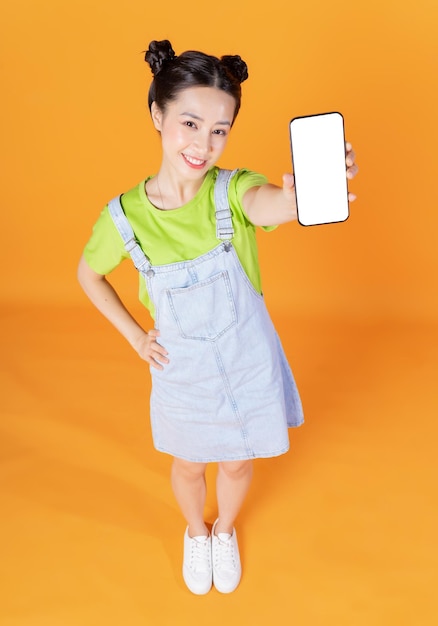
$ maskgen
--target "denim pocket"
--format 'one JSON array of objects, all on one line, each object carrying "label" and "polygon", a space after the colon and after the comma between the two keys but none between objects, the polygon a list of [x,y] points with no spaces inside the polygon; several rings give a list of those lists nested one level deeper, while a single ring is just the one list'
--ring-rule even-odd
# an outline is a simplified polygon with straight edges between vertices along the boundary
[{"label": "denim pocket", "polygon": [[167,290],[167,297],[173,316],[183,338],[192,339],[214,341],[237,323],[237,316],[228,272],[222,272],[212,276],[207,280],[202,281],[188,287],[171,289]]}]

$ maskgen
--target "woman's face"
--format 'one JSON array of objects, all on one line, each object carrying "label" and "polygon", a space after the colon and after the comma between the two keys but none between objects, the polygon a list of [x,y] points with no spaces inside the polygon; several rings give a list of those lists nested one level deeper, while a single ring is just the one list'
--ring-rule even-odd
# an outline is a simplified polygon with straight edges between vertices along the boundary
[{"label": "woman's face", "polygon": [[152,107],[152,117],[155,127],[161,134],[163,154],[163,167],[169,168],[169,172],[185,179],[195,180],[204,176],[208,169],[214,165],[221,155],[226,145],[233,120],[236,103],[233,97],[221,90],[211,87],[193,87],[181,91],[176,99],[169,103],[163,113],[153,102]]}]

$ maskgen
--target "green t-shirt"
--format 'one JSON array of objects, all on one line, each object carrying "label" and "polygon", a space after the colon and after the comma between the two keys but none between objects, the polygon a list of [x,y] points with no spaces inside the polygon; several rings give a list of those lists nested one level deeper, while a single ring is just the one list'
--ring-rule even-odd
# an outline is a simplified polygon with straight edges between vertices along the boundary
[{"label": "green t-shirt", "polygon": [[[218,168],[213,166],[208,172],[197,194],[191,201],[179,208],[170,210],[160,210],[149,202],[145,189],[146,179],[129,191],[123,194],[121,200],[124,211],[141,247],[153,265],[161,265],[190,260],[202,255],[217,246],[214,195],[214,185]],[[234,231],[233,244],[244,269],[255,289],[261,294],[261,280],[258,261],[255,227],[248,219],[242,208],[242,198],[250,187],[262,185],[268,181],[264,176],[248,170],[239,170],[232,178],[229,189],[229,197]],[[109,274],[113,270],[129,255],[108,211],[106,205],[93,228],[93,232],[84,250],[84,257],[90,267],[96,272],[103,275]],[[144,280],[140,274],[139,287],[139,299],[154,317],[154,308],[148,294]],[[264,227],[266,231],[276,227]]]}]

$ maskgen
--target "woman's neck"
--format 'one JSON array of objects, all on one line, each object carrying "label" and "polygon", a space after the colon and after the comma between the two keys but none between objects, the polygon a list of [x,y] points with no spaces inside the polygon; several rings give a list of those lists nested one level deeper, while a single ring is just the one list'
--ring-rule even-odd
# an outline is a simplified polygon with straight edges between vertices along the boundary
[{"label": "woman's neck", "polygon": [[182,207],[189,202],[195,197],[205,180],[205,176],[197,180],[181,180],[170,176],[161,168],[158,173],[147,181],[146,186],[146,191],[149,201],[157,208],[163,210],[170,210]]}]

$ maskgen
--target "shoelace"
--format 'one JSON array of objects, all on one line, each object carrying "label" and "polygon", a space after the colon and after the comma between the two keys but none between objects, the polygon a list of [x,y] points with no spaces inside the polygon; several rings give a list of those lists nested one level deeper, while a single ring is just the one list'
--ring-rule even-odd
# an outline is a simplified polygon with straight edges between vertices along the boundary
[{"label": "shoelace", "polygon": [[224,570],[235,570],[236,565],[235,561],[234,548],[233,542],[231,540],[224,541],[218,538],[216,545],[217,545],[217,549],[215,553],[216,558],[215,563],[216,568]]},{"label": "shoelace", "polygon": [[211,553],[210,542],[208,541],[201,542],[196,540],[192,540],[191,543],[190,564],[191,568],[195,571],[209,571],[211,567]]}]

